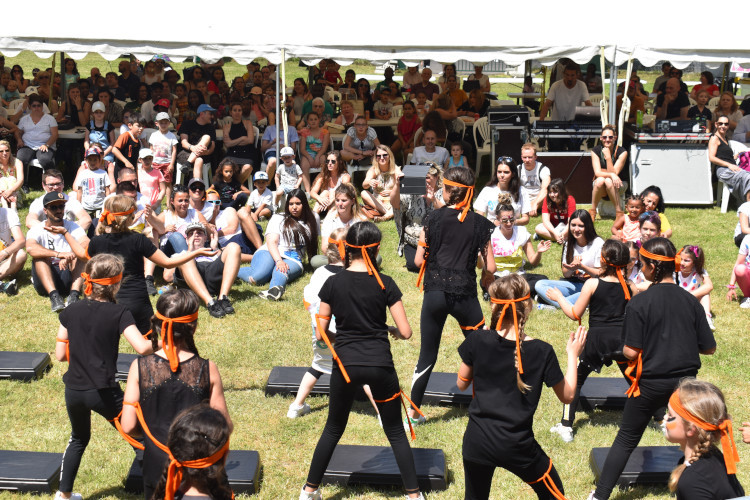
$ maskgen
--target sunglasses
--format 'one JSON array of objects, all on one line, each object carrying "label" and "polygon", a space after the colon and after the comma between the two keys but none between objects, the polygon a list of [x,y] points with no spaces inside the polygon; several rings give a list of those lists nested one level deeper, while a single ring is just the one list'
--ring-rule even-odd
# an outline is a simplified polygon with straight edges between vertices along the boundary
[{"label": "sunglasses", "polygon": [[331,159],[327,160],[326,159],[326,164],[336,164],[337,162],[337,160],[336,159],[330,160]]},{"label": "sunglasses", "polygon": [[383,158],[387,158],[390,156],[387,154],[377,154],[376,157],[380,159]]},{"label": "sunglasses", "polygon": [[50,188],[60,187],[64,186],[62,182],[58,182],[56,183],[47,183],[46,186]]},{"label": "sunglasses", "polygon": [[48,204],[47,209],[54,212],[57,211],[63,211],[65,207],[65,204],[61,204],[59,203],[57,204],[49,205]]},{"label": "sunglasses", "polygon": [[505,162],[513,163],[514,159],[508,156],[499,156],[496,163]]},{"label": "sunglasses", "polygon": [[195,186],[188,189],[191,189],[189,190],[194,192],[201,191],[205,191],[205,187],[197,186]]},{"label": "sunglasses", "polygon": [[42,106],[42,104],[36,103],[35,104],[31,104],[30,107],[33,108],[41,108]]},{"label": "sunglasses", "polygon": [[614,138],[614,136],[601,136],[601,139],[604,140],[613,140]]},{"label": "sunglasses", "polygon": [[218,206],[219,204],[220,206],[221,202],[220,200],[206,200],[206,204],[207,203]]},{"label": "sunglasses", "polygon": [[729,123],[727,122],[718,122],[716,123],[717,127],[720,126],[724,126],[728,127]]},{"label": "sunglasses", "polygon": [[499,220],[501,221],[500,222],[504,224],[513,223],[515,222],[515,218],[503,218]]}]

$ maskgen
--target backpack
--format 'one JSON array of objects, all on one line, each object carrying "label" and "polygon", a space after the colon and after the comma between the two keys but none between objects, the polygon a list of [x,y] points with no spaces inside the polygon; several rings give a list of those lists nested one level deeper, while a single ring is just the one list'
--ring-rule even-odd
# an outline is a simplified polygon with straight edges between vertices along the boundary
[{"label": "backpack", "polygon": [[750,172],[750,151],[745,151],[738,154],[737,163],[740,168],[746,171]]}]

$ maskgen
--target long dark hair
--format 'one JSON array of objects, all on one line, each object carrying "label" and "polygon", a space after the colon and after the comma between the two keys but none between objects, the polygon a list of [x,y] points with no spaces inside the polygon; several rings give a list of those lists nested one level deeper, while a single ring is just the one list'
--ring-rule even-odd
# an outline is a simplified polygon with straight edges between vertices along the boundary
[{"label": "long dark hair", "polygon": [[575,219],[579,219],[584,225],[584,237],[587,244],[588,244],[598,237],[591,216],[587,210],[577,209],[570,217],[568,223],[568,237],[565,245],[566,249],[562,257],[566,263],[571,263],[573,259],[574,246],[577,244],[575,238],[570,230],[570,224]]},{"label": "long dark hair", "polygon": [[[548,188],[547,200],[548,208],[567,208],[568,193],[563,179],[559,178],[555,178],[550,181]],[[550,196],[553,191],[558,194],[559,203],[554,202]],[[497,177],[495,174],[495,179]]]},{"label": "long dark hair", "polygon": [[[281,226],[282,232],[286,240],[294,242],[295,247],[300,248],[305,247],[308,259],[317,254],[318,246],[318,238],[317,221],[313,212],[310,208],[305,192],[301,189],[293,189],[287,196],[284,219]],[[289,204],[292,198],[296,198],[300,200],[302,204],[302,212],[297,220],[289,212]],[[305,222],[310,230],[305,230],[300,222]]]},{"label": "long dark hair", "polygon": [[339,179],[343,174],[348,173],[347,165],[341,156],[340,152],[336,150],[331,150],[325,154],[326,162],[321,170],[320,174],[322,182],[322,189],[328,189],[328,185],[330,181],[331,177],[330,172],[327,167],[327,163],[328,157],[332,155],[335,156],[337,162],[336,169],[336,174]]},{"label": "long dark hair", "polygon": [[617,271],[617,267],[625,268],[629,262],[630,256],[630,252],[628,246],[618,240],[612,239],[607,239],[604,243],[601,250],[602,266],[602,270],[599,277],[616,276]]},{"label": "long dark hair", "polygon": [[501,164],[507,166],[511,172],[511,179],[510,179],[508,192],[510,192],[514,202],[518,202],[520,190],[520,181],[517,169],[512,159],[508,157],[499,157],[495,168],[492,173],[486,186],[490,187],[498,185],[497,172],[497,167],[501,165]]},{"label": "long dark hair", "polygon": [[[199,300],[196,294],[192,290],[186,289],[178,289],[168,291],[159,296],[156,305],[156,310],[163,316],[170,318],[175,318],[193,314],[197,312],[199,308]],[[197,327],[197,320],[190,323],[173,323],[173,328],[174,342],[182,348],[199,356],[199,353],[194,342],[194,334]],[[162,320],[153,315],[151,319],[151,326],[153,333],[151,338],[154,350],[159,350],[158,342],[161,337],[161,332]]]},{"label": "long dark hair", "polygon": [[[452,167],[444,172],[444,179],[468,186],[474,186],[475,180],[474,171],[468,168],[462,167]],[[462,201],[466,195],[467,189],[469,188],[450,186],[444,186],[444,194],[449,195],[445,199],[446,205],[454,205]]]},{"label": "long dark hair", "polygon": [[219,164],[216,170],[212,179],[212,182],[215,187],[217,185],[221,182],[223,182],[223,168],[227,165],[231,165],[233,170],[232,180],[239,180],[238,176],[239,172],[239,168],[237,164],[230,158],[224,158]]},{"label": "long dark hair", "polygon": [[658,196],[659,200],[654,210],[659,213],[665,213],[665,203],[663,195],[661,189],[655,185],[651,185],[644,189],[640,195],[640,199],[644,200],[646,196],[650,194],[654,194]]},{"label": "long dark hair", "polygon": [[[642,248],[653,254],[669,257],[674,257],[676,254],[676,249],[672,242],[668,239],[663,237],[655,237],[643,243]],[[668,276],[672,276],[675,271],[675,262],[672,260],[668,261],[654,260],[648,258],[640,254],[640,258],[645,262],[654,266],[654,273],[652,283],[658,283]]]},{"label": "long dark hair", "polygon": [[[346,234],[346,242],[351,245],[360,246],[381,242],[382,234],[378,227],[373,222],[367,221],[352,224]],[[353,248],[347,245],[345,248],[345,257],[344,266],[348,268],[353,258],[362,258],[361,248]],[[366,249],[371,262],[375,263],[378,252],[378,247],[374,246]]]}]

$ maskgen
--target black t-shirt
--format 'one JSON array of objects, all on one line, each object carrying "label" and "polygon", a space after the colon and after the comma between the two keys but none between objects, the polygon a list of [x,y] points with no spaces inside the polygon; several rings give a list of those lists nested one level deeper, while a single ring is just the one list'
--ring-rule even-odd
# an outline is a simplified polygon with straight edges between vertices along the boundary
[{"label": "black t-shirt", "polygon": [[700,352],[714,348],[716,343],[707,322],[705,312],[697,299],[678,285],[671,283],[655,283],[647,290],[633,297],[626,308],[623,328],[624,344],[635,349],[643,349],[643,378],[673,378],[696,375],[701,365]]},{"label": "black t-shirt", "polygon": [[72,304],[63,310],[58,317],[61,325],[67,329],[68,334],[70,355],[69,368],[63,377],[66,387],[77,390],[103,389],[118,386],[115,377],[120,335],[129,326],[134,324],[134,319],[130,312],[122,306],[114,303],[97,301],[85,299]]},{"label": "black t-shirt", "polygon": [[387,329],[387,320],[386,309],[401,300],[402,293],[391,277],[381,273],[380,276],[386,290],[382,290],[375,277],[365,272],[357,272],[345,270],[327,279],[318,294],[322,302],[329,304],[336,321],[336,337],[334,349],[345,366],[353,365],[364,366],[393,366]]},{"label": "black t-shirt", "polygon": [[538,448],[532,428],[533,417],[539,402],[543,383],[551,388],[564,379],[555,353],[550,344],[537,339],[522,341],[522,363],[524,371],[522,378],[532,388],[525,394],[517,388],[515,361],[515,341],[505,339],[493,330],[479,330],[467,336],[458,349],[462,361],[473,368],[473,380],[474,396],[469,408],[469,425],[464,438],[463,457],[479,463],[496,465],[505,456],[514,456],[521,461],[534,459],[533,448]]},{"label": "black t-shirt", "polygon": [[694,119],[698,118],[704,126],[706,122],[712,120],[712,114],[709,108],[705,106],[702,111],[699,110],[697,105],[691,107],[688,111],[688,119],[694,120]]},{"label": "black t-shirt", "polygon": [[232,200],[233,195],[241,190],[241,185],[238,180],[233,180],[228,183],[223,181],[213,184],[219,194],[222,204],[228,204],[232,203],[233,199]]},{"label": "black t-shirt", "polygon": [[676,493],[677,500],[720,500],[744,496],[745,492],[735,475],[728,475],[724,461],[723,454],[713,446],[711,451],[703,455],[689,466],[685,468],[678,482]]},{"label": "black t-shirt", "polygon": [[214,143],[216,140],[216,134],[214,124],[210,123],[203,125],[198,124],[196,120],[185,120],[182,124],[179,130],[179,135],[187,134],[188,138],[188,144],[195,145],[199,143],[202,136],[208,135]]},{"label": "black t-shirt", "polygon": [[[679,92],[676,99],[667,105],[666,119],[671,119],[680,118],[681,113],[681,109],[690,105],[689,99],[687,94],[683,92]],[[665,98],[665,94],[660,94],[657,98],[657,108],[662,107]]]},{"label": "black t-shirt", "polygon": [[144,275],[144,257],[149,258],[156,252],[157,248],[149,239],[142,234],[133,232],[124,232],[122,233],[107,233],[96,236],[90,240],[88,252],[91,257],[100,253],[108,253],[120,256],[124,262],[123,280],[117,298],[139,296],[147,293]]},{"label": "black t-shirt", "polygon": [[469,100],[465,101],[458,109],[458,111],[462,111],[471,112],[477,114],[481,117],[486,115],[490,106],[490,102],[489,99],[485,99],[482,105],[478,111],[473,107],[471,105]]}]

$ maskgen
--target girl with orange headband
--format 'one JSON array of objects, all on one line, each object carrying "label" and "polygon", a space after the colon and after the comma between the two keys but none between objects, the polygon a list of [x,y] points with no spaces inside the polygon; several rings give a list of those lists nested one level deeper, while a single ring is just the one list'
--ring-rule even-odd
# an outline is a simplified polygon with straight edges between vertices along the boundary
[{"label": "girl with orange headband", "polygon": [[[153,332],[152,341],[156,350],[152,355],[135,359],[130,368],[124,398],[124,404],[120,422],[123,432],[137,438],[142,430],[139,426],[138,413],[142,417],[151,435],[160,443],[167,443],[169,425],[182,410],[195,406],[207,400],[212,408],[222,413],[228,424],[231,433],[232,426],[225,400],[222,381],[217,367],[213,362],[200,357],[194,341],[194,335],[197,328],[199,304],[199,298],[190,290],[179,289],[169,291],[160,296],[156,305],[156,312],[151,321]],[[145,499],[151,499],[168,458],[166,454],[149,436],[144,439],[143,474]]]},{"label": "girl with orange headband", "polygon": [[[746,495],[736,476],[736,463],[739,459],[732,431],[732,423],[728,414],[723,394],[720,389],[708,382],[688,378],[681,381],[678,388],[670,397],[667,416],[662,426],[665,436],[669,442],[679,444],[684,451],[684,461],[673,470],[669,482],[670,491],[675,492],[678,500],[702,498],[721,499],[741,497]],[[721,442],[721,451],[716,446],[716,442]]]},{"label": "girl with orange headband", "polygon": [[[431,213],[424,219],[414,263],[421,267],[418,284],[423,280],[424,294],[420,323],[421,337],[420,352],[412,380],[411,399],[417,408],[421,405],[430,375],[437,361],[441,338],[448,315],[456,319],[464,335],[484,326],[484,315],[477,296],[476,271],[477,259],[481,255],[488,282],[493,280],[496,267],[490,240],[495,225],[484,217],[469,210],[475,181],[474,171],[463,167],[452,167],[445,172],[443,197],[447,204]],[[425,417],[418,414],[413,406],[407,413],[412,425],[425,422]]]},{"label": "girl with orange headband", "polygon": [[[562,403],[570,403],[574,398],[577,382],[576,360],[583,350],[587,335],[586,329],[581,326],[571,333],[567,343],[567,368],[564,376],[551,344],[527,336],[524,328],[533,308],[529,285],[520,275],[511,274],[495,281],[488,290],[493,304],[490,330],[482,329],[468,336],[458,349],[462,362],[458,371],[457,386],[464,391],[473,383],[474,397],[469,408],[469,421],[464,435],[462,452],[465,477],[465,499],[489,499],[492,479],[496,467],[502,467],[528,483],[540,499],[564,500],[562,482],[552,462],[534,438],[532,424],[544,384],[551,387]],[[493,498],[502,496],[496,492]]]},{"label": "girl with orange headband", "polygon": [[[223,414],[207,405],[202,404],[187,409],[178,414],[170,427],[166,444],[172,456],[169,463],[165,467],[155,491],[154,498],[172,500],[176,497],[184,499],[196,499],[233,500],[233,494],[227,478],[225,467],[231,429]],[[179,496],[173,494],[179,489]]]},{"label": "girl with orange headband", "polygon": [[623,329],[623,355],[630,360],[625,373],[632,382],[625,405],[619,431],[604,464],[596,489],[588,499],[604,500],[608,499],[632,452],[638,444],[653,415],[667,404],[671,395],[682,378],[696,376],[701,365],[700,354],[713,354],[717,348],[714,337],[706,321],[706,315],[697,299],[674,282],[673,274],[679,267],[679,257],[673,244],[667,238],[657,237],[645,242],[639,251],[644,278],[653,283],[646,291],[633,297],[626,308]]},{"label": "girl with orange headband", "polygon": [[[332,365],[328,419],[313,456],[305,485],[299,495],[300,500],[321,499],[320,483],[337,444],[345,430],[355,395],[360,385],[369,385],[381,415],[383,427],[398,465],[408,497],[415,499],[423,498],[420,492],[412,452],[401,422],[400,384],[393,363],[388,334],[397,339],[408,340],[412,334],[401,299],[402,293],[391,277],[379,273],[374,266],[381,240],[381,232],[373,222],[358,222],[348,229],[345,244],[345,270],[328,278],[319,291],[320,303],[316,336],[317,340],[325,340],[326,344],[335,343],[335,349],[331,353],[336,363]],[[335,336],[328,328],[332,316],[337,320]],[[396,326],[386,325],[386,310],[389,310]]]},{"label": "girl with orange headband", "polygon": [[[573,426],[581,388],[592,371],[600,372],[603,365],[610,366],[613,360],[622,360],[622,341],[621,337],[625,308],[632,295],[639,291],[624,278],[629,260],[629,248],[623,243],[614,239],[608,239],[603,243],[601,255],[601,275],[597,278],[590,278],[585,282],[579,297],[572,306],[559,290],[555,288],[548,289],[547,297],[559,303],[563,312],[571,319],[580,321],[587,307],[589,308],[589,327],[588,340],[578,365],[577,385],[574,400],[569,404],[564,405],[561,422],[551,428],[550,432],[559,434],[564,442],[571,442],[573,438]],[[624,371],[625,365],[617,365]]]},{"label": "girl with orange headband", "polygon": [[63,458],[59,489],[54,499],[82,499],[80,494],[72,493],[73,485],[82,457],[91,436],[91,410],[95,411],[108,420],[114,419],[122,409],[124,393],[115,379],[119,342],[121,333],[139,354],[152,353],[152,344],[141,336],[129,311],[114,300],[122,281],[123,265],[121,260],[112,255],[102,254],[88,261],[83,272],[86,299],[72,304],[60,313],[55,353],[58,361],[69,361],[69,368],[63,377],[67,410],[71,425],[71,436]]}]

